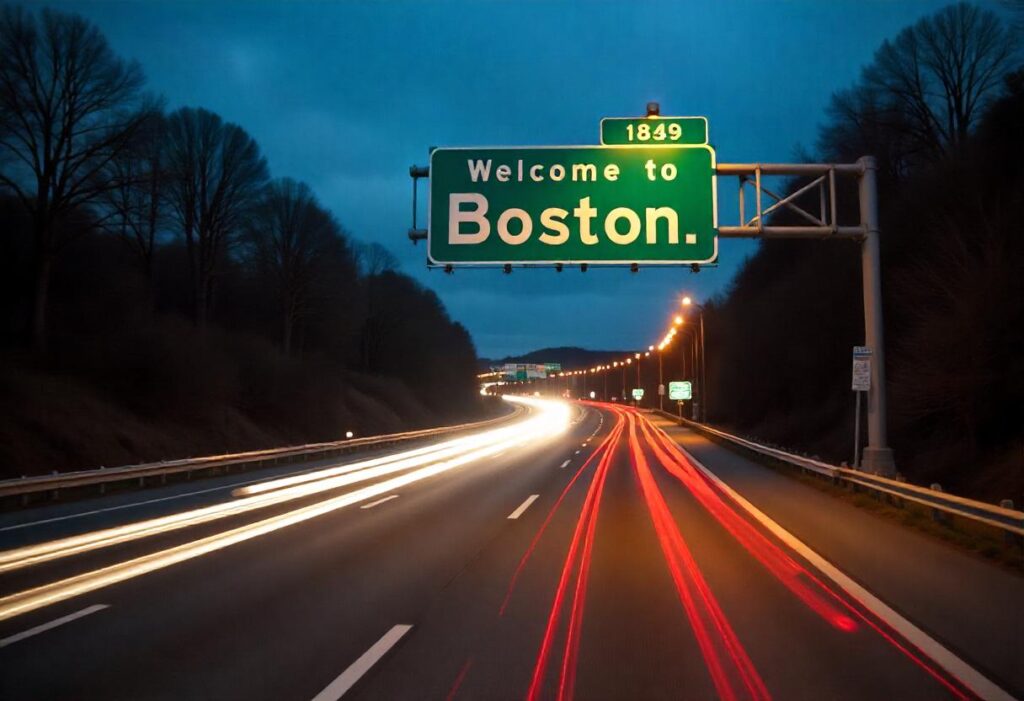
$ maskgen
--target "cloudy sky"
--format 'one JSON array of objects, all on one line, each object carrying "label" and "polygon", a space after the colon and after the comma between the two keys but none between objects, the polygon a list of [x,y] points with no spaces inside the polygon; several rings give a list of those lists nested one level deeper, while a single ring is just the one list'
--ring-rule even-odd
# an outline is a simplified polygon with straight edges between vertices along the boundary
[{"label": "cloudy sky", "polygon": [[[383,243],[401,260],[402,269],[438,292],[453,317],[467,325],[482,356],[495,357],[556,345],[625,349],[646,345],[661,335],[669,311],[682,291],[703,298],[723,291],[753,244],[749,242],[721,241],[719,267],[694,274],[682,269],[645,269],[634,275],[623,269],[552,271],[459,270],[452,276],[426,269],[424,244],[414,247],[404,236],[410,224],[411,188],[408,166],[425,163],[430,145],[596,144],[600,117],[641,115],[647,101],[660,101],[663,114],[707,115],[719,162],[789,161],[803,148],[811,151],[830,93],[851,83],[878,45],[903,27],[948,3],[927,1],[859,0],[648,2],[491,2],[340,2],[104,2],[49,2],[60,9],[77,11],[98,24],[119,54],[140,60],[153,90],[165,95],[169,107],[204,106],[243,126],[260,142],[274,174],[306,180],[356,238]],[[724,183],[720,190],[720,224],[736,223],[735,197]]]}]

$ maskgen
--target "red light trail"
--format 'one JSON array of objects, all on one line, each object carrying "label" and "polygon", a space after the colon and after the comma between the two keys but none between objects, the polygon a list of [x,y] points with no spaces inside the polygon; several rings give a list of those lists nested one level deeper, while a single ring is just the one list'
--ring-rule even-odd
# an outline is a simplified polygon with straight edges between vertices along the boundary
[{"label": "red light trail", "polygon": [[[540,699],[564,612],[568,608],[557,690],[558,701],[566,701],[574,697],[588,583],[600,505],[613,458],[625,434],[632,465],[669,573],[718,697],[727,701],[770,701],[771,695],[703,575],[653,475],[645,450],[696,499],[699,504],[753,557],[805,605],[836,630],[850,634],[858,632],[861,623],[877,633],[959,699],[974,698],[959,681],[946,675],[923,653],[858,603],[833,589],[748,520],[737,508],[733,500],[697,469],[670,436],[631,408],[600,404],[615,414],[616,421],[609,433],[567,483],[519,562],[499,611],[499,617],[505,613],[521,573],[565,498],[593,462],[597,462],[566,553],[526,697],[531,701]],[[457,690],[466,675],[464,667],[453,690]]]},{"label": "red light trail", "polygon": [[[695,489],[712,495],[723,507],[712,509],[704,505],[721,522],[719,515],[725,511],[730,512],[738,522],[744,523],[755,537],[736,538],[777,577],[778,563],[771,565],[761,559],[765,552],[753,549],[747,544],[759,538],[771,548],[779,552],[773,558],[783,558],[791,563],[784,571],[792,571],[804,576],[848,611],[874,630],[918,667],[941,684],[956,698],[966,700],[976,698],[960,681],[950,677],[935,666],[926,655],[889,628],[885,623],[856,606],[790,558],[735,512],[722,498],[707,479],[695,469],[687,457],[664,431],[650,423],[648,419],[642,418],[648,443],[656,454],[665,454],[657,448],[659,443],[670,451],[674,457],[666,455],[662,463],[666,470],[678,478],[705,504]],[[822,615],[837,628],[846,632],[854,632],[858,628],[855,620],[840,613],[815,597],[809,600],[803,596],[808,593],[807,587],[791,587],[792,579],[780,577],[784,584],[814,610]],[[723,525],[733,534],[733,529],[723,521]]]},{"label": "red light trail", "polygon": [[561,493],[555,503],[549,511],[543,523],[520,560],[512,577],[505,597],[499,611],[499,616],[503,616],[508,606],[516,584],[521,573],[535,549],[538,543],[569,491],[588,467],[613,441],[617,441],[622,429],[622,421],[620,417],[616,425],[575,473]]},{"label": "red light trail", "polygon": [[717,602],[684,540],[652,475],[636,431],[638,416],[630,415],[629,440],[633,466],[656,531],[670,573],[719,697],[728,701],[739,699],[745,690],[743,697],[763,701],[771,698],[764,683]]},{"label": "red light trail", "polygon": [[[617,421],[607,440],[601,444],[604,449],[585,498],[562,570],[527,696],[530,701],[534,701],[540,697],[541,688],[569,582],[573,572],[582,539],[586,541],[581,553],[571,610],[569,630],[566,640],[559,686],[559,699],[570,698],[575,674],[574,666],[575,652],[578,648],[579,625],[582,619],[583,607],[583,591],[589,567],[592,539],[592,530],[596,525],[600,497],[614,453],[623,430],[623,415],[617,412]],[[573,669],[571,676],[567,669],[571,665]]]},{"label": "red light trail", "polygon": [[[654,430],[647,419],[641,419],[642,429],[648,444],[662,466],[667,472],[680,481],[711,515],[752,555],[795,595],[810,608],[839,630],[851,632],[857,629],[856,622],[836,607],[825,595],[836,596],[829,589],[767,538],[731,507],[675,448],[668,437]],[[821,591],[814,591],[805,580],[817,585]]]}]

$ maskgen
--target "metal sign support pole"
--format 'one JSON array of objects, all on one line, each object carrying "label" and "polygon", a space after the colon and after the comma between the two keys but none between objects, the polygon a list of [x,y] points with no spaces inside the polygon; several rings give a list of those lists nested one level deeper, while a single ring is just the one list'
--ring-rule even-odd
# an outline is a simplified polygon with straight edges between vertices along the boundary
[{"label": "metal sign support pole", "polygon": [[865,341],[874,356],[871,366],[871,385],[867,397],[868,444],[863,453],[863,465],[868,471],[891,476],[895,471],[893,455],[887,441],[887,420],[883,317],[882,309],[877,190],[877,165],[874,157],[862,157],[858,162],[862,169],[859,181],[860,216],[864,234],[861,244],[863,298],[865,318]]},{"label": "metal sign support pole", "polygon": [[860,466],[860,425],[861,403],[861,391],[856,391],[855,415],[854,446],[854,450],[853,461],[851,466],[858,470]]}]

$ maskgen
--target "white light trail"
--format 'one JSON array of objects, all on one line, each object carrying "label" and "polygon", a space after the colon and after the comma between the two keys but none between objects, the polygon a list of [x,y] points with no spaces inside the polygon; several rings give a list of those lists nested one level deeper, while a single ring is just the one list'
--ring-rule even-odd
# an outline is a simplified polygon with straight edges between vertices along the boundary
[{"label": "white light trail", "polygon": [[[552,437],[565,431],[569,424],[568,406],[560,402],[509,397],[509,401],[521,402],[541,411],[538,415],[509,427],[486,432],[492,436],[491,444],[439,461],[435,460],[410,472],[339,496],[181,545],[4,597],[0,599],[0,620],[2,620],[217,550],[399,489],[419,481],[496,454],[520,445]],[[31,554],[29,564],[105,546],[126,540],[223,517],[226,513],[210,512],[213,506],[153,521],[185,517],[185,521],[160,525],[161,530],[138,530],[145,522],[7,552],[0,556],[52,546],[50,550]],[[325,479],[217,506],[230,507],[249,504],[243,511],[265,505],[251,505],[257,500],[295,498],[334,488],[339,480],[357,481],[358,474]],[[396,471],[393,464],[370,469],[382,470],[381,475]],[[8,569],[16,569],[17,561],[4,559]],[[99,534],[107,534],[97,540],[85,540]],[[128,528],[128,534],[111,533]],[[199,521],[194,520],[196,512],[202,512]],[[83,540],[68,546],[68,541]],[[228,513],[240,513],[236,508]]]}]

